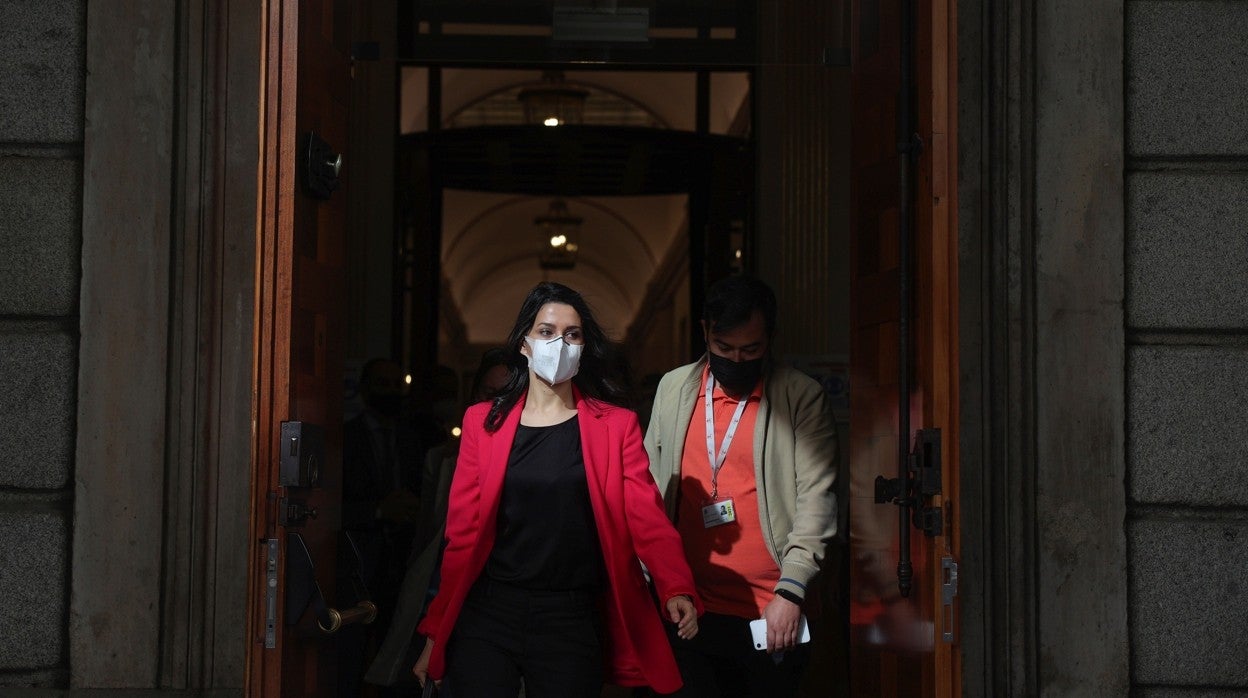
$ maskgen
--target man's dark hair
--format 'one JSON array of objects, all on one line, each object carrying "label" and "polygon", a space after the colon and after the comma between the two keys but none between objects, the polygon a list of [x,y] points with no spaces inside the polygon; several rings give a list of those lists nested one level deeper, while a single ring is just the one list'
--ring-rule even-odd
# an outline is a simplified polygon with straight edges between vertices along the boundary
[{"label": "man's dark hair", "polygon": [[762,281],[753,277],[741,275],[728,277],[717,282],[708,289],[703,308],[703,319],[711,332],[719,333],[733,330],[747,323],[755,311],[761,312],[768,337],[774,336],[776,323],[777,303],[774,292]]},{"label": "man's dark hair", "polygon": [[[511,373],[519,369],[513,363],[509,354],[503,347],[491,347],[484,352],[472,380],[471,389],[468,398],[470,402],[475,402],[482,391],[483,383],[488,372],[496,366],[505,366]],[[494,398],[493,394],[486,394],[485,398]]]}]

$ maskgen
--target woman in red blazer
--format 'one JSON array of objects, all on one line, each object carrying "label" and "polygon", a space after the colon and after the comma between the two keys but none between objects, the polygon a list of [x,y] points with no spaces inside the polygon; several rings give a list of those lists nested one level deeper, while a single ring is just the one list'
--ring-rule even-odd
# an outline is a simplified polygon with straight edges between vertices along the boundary
[{"label": "woman in red blazer", "polygon": [[677,532],[665,516],[660,496],[650,474],[637,416],[615,404],[623,390],[609,376],[608,341],[581,295],[563,285],[546,282],[534,288],[524,302],[506,347],[515,352],[510,381],[496,398],[467,409],[451,492],[439,591],[417,630],[428,638],[413,671],[421,682],[445,678],[455,698],[515,698],[522,677],[527,697],[599,696],[603,681],[628,686],[649,686],[661,694],[677,691],[683,683],[641,566],[645,565],[679,638],[694,636],[701,607]]}]

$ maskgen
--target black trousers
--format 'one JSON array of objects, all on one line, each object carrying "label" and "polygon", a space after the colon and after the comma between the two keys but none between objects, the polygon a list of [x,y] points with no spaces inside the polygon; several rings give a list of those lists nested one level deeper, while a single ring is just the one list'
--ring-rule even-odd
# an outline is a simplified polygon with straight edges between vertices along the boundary
[{"label": "black trousers", "polygon": [[803,644],[780,655],[754,649],[748,619],[707,612],[699,620],[699,632],[692,640],[682,640],[669,630],[669,637],[685,686],[674,695],[683,698],[721,698],[742,697],[765,698],[789,698],[797,696],[800,683],[810,659],[810,643]]},{"label": "black trousers", "polygon": [[597,591],[534,591],[500,583],[483,577],[474,584],[456,621],[447,649],[446,687],[456,698],[516,698],[523,677],[526,698],[597,698],[601,693],[604,679],[602,643]]}]

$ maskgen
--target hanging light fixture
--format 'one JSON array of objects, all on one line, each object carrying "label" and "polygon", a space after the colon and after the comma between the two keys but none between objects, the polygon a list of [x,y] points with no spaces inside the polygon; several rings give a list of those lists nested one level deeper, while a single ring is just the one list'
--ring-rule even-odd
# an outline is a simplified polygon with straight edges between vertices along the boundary
[{"label": "hanging light fixture", "polygon": [[582,218],[571,214],[565,202],[559,198],[551,201],[546,214],[535,217],[534,222],[540,232],[540,240],[539,266],[543,269],[550,270],[554,269],[569,270],[574,267],[577,259]]},{"label": "hanging light fixture", "polygon": [[589,90],[566,83],[562,71],[553,70],[544,72],[541,81],[524,88],[518,93],[518,100],[522,103],[526,123],[553,126],[582,123],[585,102],[589,95]]}]

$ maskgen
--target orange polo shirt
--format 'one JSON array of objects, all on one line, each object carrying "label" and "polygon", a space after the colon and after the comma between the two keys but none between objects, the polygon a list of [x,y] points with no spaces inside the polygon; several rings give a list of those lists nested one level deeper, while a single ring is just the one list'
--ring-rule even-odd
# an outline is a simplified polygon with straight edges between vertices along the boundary
[{"label": "orange polo shirt", "polygon": [[[696,585],[707,611],[752,619],[760,617],[762,610],[771,599],[781,572],[765,543],[761,529],[753,458],[754,432],[762,394],[761,382],[750,395],[718,478],[718,499],[731,497],[736,513],[736,521],[707,528],[703,524],[702,507],[710,503],[712,476],[707,450],[704,396],[708,371],[705,367],[683,450],[677,524]],[[712,394],[715,436],[714,445],[717,454],[738,404],[716,384]]]}]

